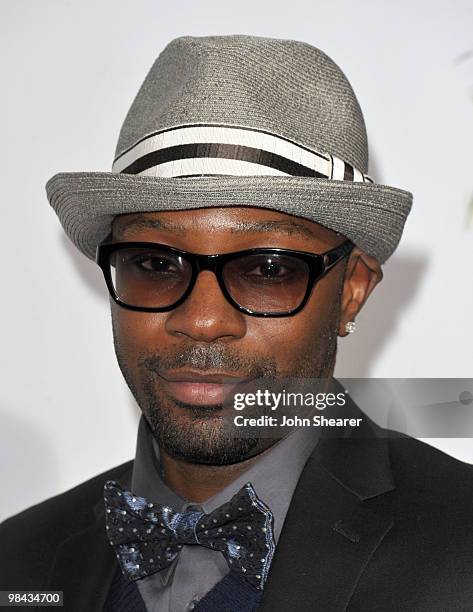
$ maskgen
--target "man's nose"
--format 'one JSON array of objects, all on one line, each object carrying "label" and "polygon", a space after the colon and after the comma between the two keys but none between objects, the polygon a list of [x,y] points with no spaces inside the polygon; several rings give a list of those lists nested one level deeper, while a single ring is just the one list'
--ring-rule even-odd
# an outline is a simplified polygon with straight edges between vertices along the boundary
[{"label": "man's nose", "polygon": [[168,314],[165,325],[166,331],[172,335],[185,335],[197,341],[211,342],[221,338],[236,339],[243,337],[246,333],[247,317],[228,302],[221,290],[214,272],[206,270],[199,273],[198,277],[191,293],[183,303]]}]

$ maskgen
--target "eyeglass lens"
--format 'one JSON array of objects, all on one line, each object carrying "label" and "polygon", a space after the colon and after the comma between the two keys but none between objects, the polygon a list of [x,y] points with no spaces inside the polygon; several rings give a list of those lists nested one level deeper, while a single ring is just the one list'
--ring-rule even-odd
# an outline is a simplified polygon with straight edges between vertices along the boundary
[{"label": "eyeglass lens", "polygon": [[[297,308],[305,297],[310,272],[308,264],[300,258],[286,254],[266,254],[256,253],[244,255],[230,260],[223,265],[222,274],[224,285],[231,298],[242,307],[253,312],[275,313],[289,311]],[[109,260],[112,282],[117,297],[127,305],[149,308],[165,308],[174,304],[184,295],[192,279],[192,264],[183,257],[159,248],[126,247],[113,252]]]}]

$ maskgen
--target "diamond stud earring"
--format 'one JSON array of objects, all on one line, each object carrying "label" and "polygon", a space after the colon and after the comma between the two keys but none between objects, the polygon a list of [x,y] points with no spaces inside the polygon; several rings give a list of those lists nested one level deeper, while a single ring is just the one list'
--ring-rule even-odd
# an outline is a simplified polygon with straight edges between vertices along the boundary
[{"label": "diamond stud earring", "polygon": [[353,333],[356,329],[356,325],[355,321],[350,321],[345,324],[345,331],[350,334],[351,333]]}]

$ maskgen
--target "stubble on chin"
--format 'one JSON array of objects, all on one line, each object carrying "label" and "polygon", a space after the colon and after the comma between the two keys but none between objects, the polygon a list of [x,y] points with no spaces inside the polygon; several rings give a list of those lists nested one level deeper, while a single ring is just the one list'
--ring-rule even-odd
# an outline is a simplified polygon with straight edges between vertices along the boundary
[{"label": "stubble on chin", "polygon": [[257,453],[261,444],[267,442],[256,438],[235,438],[228,426],[228,422],[222,415],[223,407],[218,405],[200,406],[192,406],[164,396],[156,392],[156,386],[147,379],[143,385],[145,398],[142,407],[143,413],[160,448],[164,449],[169,455],[190,463],[216,465],[226,465],[241,461]]},{"label": "stubble on chin", "polygon": [[[228,422],[222,415],[222,406],[192,406],[165,396],[157,391],[157,386],[153,376],[148,371],[142,375],[141,386],[143,390],[143,400],[140,404],[144,415],[159,446],[172,456],[191,463],[215,465],[227,465],[245,460],[261,452],[277,441],[277,437],[270,439],[266,438],[234,436]],[[307,355],[296,364],[294,376],[301,378],[330,378],[335,363],[337,336],[331,332],[324,338],[328,341],[324,351],[319,343],[311,355]]]}]

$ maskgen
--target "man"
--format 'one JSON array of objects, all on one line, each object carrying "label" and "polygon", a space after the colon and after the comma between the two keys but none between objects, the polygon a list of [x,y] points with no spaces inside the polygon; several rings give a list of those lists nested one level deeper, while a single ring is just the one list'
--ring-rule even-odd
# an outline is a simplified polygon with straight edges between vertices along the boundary
[{"label": "man", "polygon": [[324,381],[326,390],[341,390],[333,377],[338,337],[353,332],[356,316],[382,276],[381,266],[398,245],[413,196],[406,191],[374,183],[366,174],[368,155],[365,127],[357,100],[343,72],[323,52],[302,42],[243,36],[177,38],[159,55],[132,105],[121,131],[112,173],[57,174],[47,185],[48,197],[68,236],[83,253],[101,266],[109,290],[116,357],[124,377],[142,411],[135,459],[5,521],[1,528],[1,589],[63,590],[66,610],[235,611],[306,611],[471,610],[473,603],[472,468],[418,441],[378,428],[349,398],[343,412],[355,421],[333,436],[314,427],[294,428],[284,435],[235,435],[224,424],[225,400],[257,381],[271,385],[283,380]]}]

